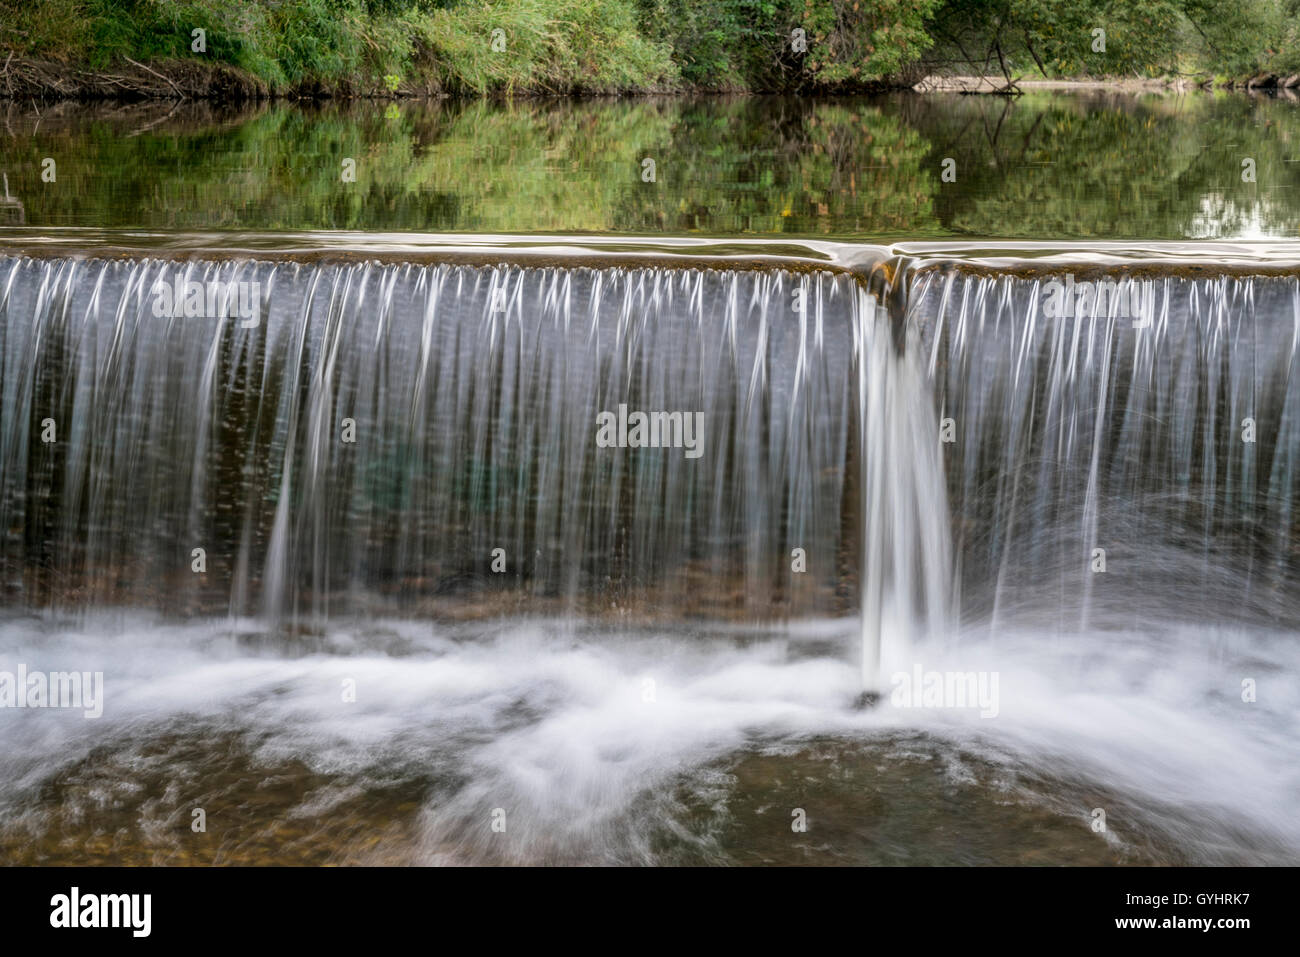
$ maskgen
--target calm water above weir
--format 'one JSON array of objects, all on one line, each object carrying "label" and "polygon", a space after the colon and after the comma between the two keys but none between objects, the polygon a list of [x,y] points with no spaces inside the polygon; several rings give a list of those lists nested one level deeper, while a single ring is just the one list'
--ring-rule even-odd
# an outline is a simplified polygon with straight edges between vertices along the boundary
[{"label": "calm water above weir", "polygon": [[[0,163],[30,225],[150,228],[321,229],[749,234],[882,238],[981,237],[1144,239],[1296,237],[1300,214],[1300,100],[1196,93],[1151,95],[1034,92],[1017,99],[952,95],[904,95],[822,101],[765,97],[691,99],[360,104],[307,107],[270,105],[230,113],[198,105],[153,104],[104,110],[62,105],[38,114],[19,105],[8,106]],[[57,185],[41,181],[42,160],[57,162]],[[340,186],[346,159],[356,160],[356,182]],[[944,158],[956,160],[955,181],[943,180]],[[1243,182],[1243,160],[1253,160],[1254,182]]]}]

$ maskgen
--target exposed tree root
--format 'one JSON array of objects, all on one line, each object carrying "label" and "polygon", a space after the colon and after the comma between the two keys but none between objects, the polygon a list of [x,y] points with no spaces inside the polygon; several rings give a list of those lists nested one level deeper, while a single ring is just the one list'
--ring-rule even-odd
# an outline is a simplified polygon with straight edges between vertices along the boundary
[{"label": "exposed tree root", "polygon": [[88,101],[100,100],[197,99],[246,100],[266,97],[271,94],[265,83],[248,73],[225,64],[182,60],[165,61],[149,66],[129,59],[111,69],[97,70],[58,62],[17,57],[10,53],[0,71],[0,98],[43,101],[69,99]]}]

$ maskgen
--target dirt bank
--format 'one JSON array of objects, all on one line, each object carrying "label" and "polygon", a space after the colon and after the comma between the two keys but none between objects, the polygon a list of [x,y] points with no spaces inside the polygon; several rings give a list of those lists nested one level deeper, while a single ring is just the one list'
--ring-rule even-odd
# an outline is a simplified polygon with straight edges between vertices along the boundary
[{"label": "dirt bank", "polygon": [[126,101],[152,99],[162,100],[201,99],[240,101],[269,96],[269,90],[263,82],[251,74],[225,64],[185,60],[164,61],[148,64],[127,61],[106,69],[96,69],[53,61],[16,57],[10,53],[0,71],[0,98],[51,100],[111,100]]}]

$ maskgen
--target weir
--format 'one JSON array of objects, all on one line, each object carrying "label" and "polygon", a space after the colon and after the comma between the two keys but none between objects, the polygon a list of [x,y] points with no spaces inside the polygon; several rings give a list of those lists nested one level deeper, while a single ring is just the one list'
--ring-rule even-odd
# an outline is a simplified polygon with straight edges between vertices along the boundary
[{"label": "weir", "polygon": [[[1246,247],[1212,265],[1157,249],[1090,252],[1088,260],[978,249],[620,243],[615,249],[532,238],[485,237],[416,249],[376,240],[269,256],[257,248],[130,248],[140,237],[62,237],[0,257],[0,572],[9,605],[64,614],[141,607],[168,616],[258,617],[292,636],[349,616],[472,617],[535,613],[629,623],[691,621],[770,623],[860,615],[863,685],[878,689],[893,671],[911,669],[918,642],[949,643],[959,629],[1029,622],[1056,630],[1114,628],[1134,619],[1295,621],[1300,385],[1294,368],[1300,327],[1300,287],[1292,267]],[[647,416],[673,409],[701,424],[696,457],[673,446],[598,441],[603,416],[622,409]],[[255,308],[203,317],[157,306],[158,291],[216,287],[256,298]],[[1091,297],[1067,315],[1043,307],[1068,274],[1071,282],[1143,283],[1152,295]]]},{"label": "weir", "polygon": [[[1258,274],[1228,264],[1216,270],[1192,260],[1180,264],[1145,262],[1118,271],[1120,295],[1068,316],[1043,308],[1053,302],[1068,266],[1045,262],[997,272],[950,263],[913,270],[905,314],[938,407],[956,432],[942,453],[962,587],[956,591],[963,619],[998,628],[1014,622],[1078,631],[1179,623],[1293,626],[1300,611],[1300,564],[1296,560],[1300,391],[1297,344],[1300,339],[1300,281],[1286,269],[1261,261]],[[1108,267],[1095,265],[1075,282],[1103,288]]]},{"label": "weir", "polygon": [[[8,257],[1,264],[4,569],[9,594],[34,607],[140,604],[174,613],[259,614],[294,624],[379,611],[415,614],[463,605],[486,589],[514,608],[771,619],[854,604],[840,584],[854,573],[844,502],[858,430],[855,364],[861,293],[851,275],[823,270],[485,265]],[[602,412],[623,407],[643,413],[674,408],[705,424],[694,454],[600,444]],[[154,289],[170,287],[182,271],[189,282],[261,289],[260,323],[155,313]],[[807,569],[794,578],[790,552],[805,549]],[[55,441],[42,441],[46,420],[54,423]],[[206,570],[193,571],[198,547]]]}]

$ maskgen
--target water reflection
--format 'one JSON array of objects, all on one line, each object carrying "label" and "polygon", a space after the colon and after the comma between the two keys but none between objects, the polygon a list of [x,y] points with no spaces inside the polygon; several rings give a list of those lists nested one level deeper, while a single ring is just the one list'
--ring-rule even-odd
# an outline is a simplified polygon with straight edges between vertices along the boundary
[{"label": "water reflection", "polygon": [[[1038,92],[1013,100],[940,94],[822,100],[763,97],[600,101],[454,102],[304,106],[268,103],[241,111],[161,104],[94,109],[67,104],[43,113],[11,104],[1,166],[30,226],[580,232],[832,235],[837,237],[1184,238],[1294,238],[1300,218],[1300,103],[1292,99],[1203,94],[1156,95]],[[40,179],[46,156],[58,162],[55,183]],[[942,162],[956,159],[956,182],[941,181]],[[342,182],[343,160],[356,160],[356,183]],[[1243,182],[1244,159],[1253,160],[1255,182]],[[646,158],[654,159],[654,182],[644,182]]]}]

